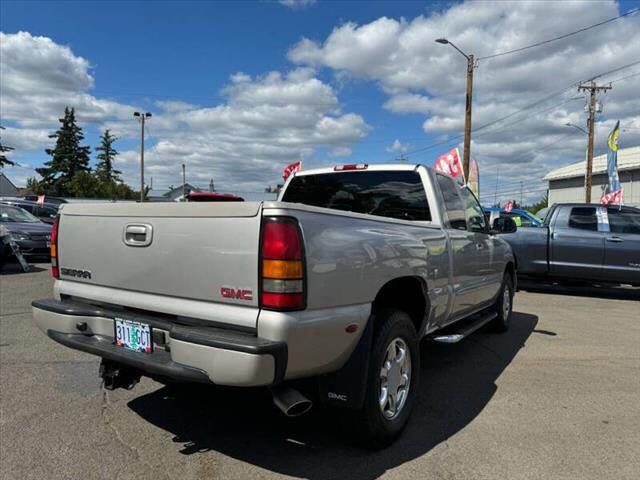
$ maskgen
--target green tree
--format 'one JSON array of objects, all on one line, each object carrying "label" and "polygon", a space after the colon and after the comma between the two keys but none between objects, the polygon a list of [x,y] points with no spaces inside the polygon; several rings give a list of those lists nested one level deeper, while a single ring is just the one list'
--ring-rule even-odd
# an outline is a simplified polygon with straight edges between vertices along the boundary
[{"label": "green tree", "polygon": [[33,194],[41,194],[45,193],[44,188],[38,180],[34,177],[29,177],[28,179],[27,177],[26,187],[29,192]]},{"label": "green tree", "polygon": [[543,197],[529,208],[529,211],[535,213],[544,208],[548,207],[548,190]]},{"label": "green tree", "polygon": [[[12,167],[16,163],[10,160],[6,157],[5,153],[12,151],[15,148],[4,145],[0,142],[0,168],[1,168],[7,165]],[[0,129],[4,130],[5,128],[4,127],[0,125]]]},{"label": "green tree", "polygon": [[57,139],[54,149],[45,149],[46,153],[52,157],[43,167],[35,169],[42,178],[40,182],[46,194],[64,196],[73,194],[71,190],[71,183],[78,172],[90,173],[89,160],[90,147],[80,145],[84,138],[81,127],[77,126],[74,108],[65,107],[64,118],[59,119],[61,126],[57,131],[48,137]]},{"label": "green tree", "polygon": [[96,176],[90,172],[86,171],[77,171],[71,179],[66,185],[67,192],[66,195],[74,197],[87,198],[101,198],[101,184]]},{"label": "green tree", "polygon": [[101,152],[97,155],[98,163],[95,169],[96,175],[101,182],[122,182],[120,177],[121,171],[114,169],[113,162],[118,153],[113,147],[113,143],[118,139],[111,135],[109,130],[107,128],[101,138],[101,145],[94,150]]}]

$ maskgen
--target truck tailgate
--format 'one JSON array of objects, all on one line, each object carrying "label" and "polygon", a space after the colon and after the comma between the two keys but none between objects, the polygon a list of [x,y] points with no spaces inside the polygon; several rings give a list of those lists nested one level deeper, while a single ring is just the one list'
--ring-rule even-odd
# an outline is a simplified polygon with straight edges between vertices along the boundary
[{"label": "truck tailgate", "polygon": [[58,241],[58,259],[62,280],[191,300],[258,307],[258,267],[261,203],[142,203],[68,204],[62,208]]}]

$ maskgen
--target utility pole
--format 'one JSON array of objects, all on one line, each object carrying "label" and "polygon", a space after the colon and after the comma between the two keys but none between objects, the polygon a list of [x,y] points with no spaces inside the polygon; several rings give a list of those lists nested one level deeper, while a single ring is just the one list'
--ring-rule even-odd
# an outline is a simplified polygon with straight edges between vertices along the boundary
[{"label": "utility pole", "polygon": [[151,177],[150,180],[150,190],[153,190],[153,177]]},{"label": "utility pole", "polygon": [[435,40],[438,43],[451,46],[466,58],[467,62],[466,104],[465,109],[465,131],[464,138],[463,161],[463,170],[465,178],[465,181],[468,181],[470,166],[470,154],[471,132],[472,110],[473,77],[474,63],[475,63],[473,54],[468,55],[465,53],[452,42],[445,38],[439,38]]},{"label": "utility pole", "polygon": [[182,189],[183,193],[183,202],[187,201],[186,200],[186,168],[184,162],[182,165],[182,179],[183,185]]},{"label": "utility pole", "polygon": [[578,87],[578,91],[587,91],[590,93],[590,97],[588,107],[589,116],[588,123],[588,139],[587,160],[585,184],[585,203],[591,203],[592,177],[593,152],[594,140],[594,133],[596,106],[596,96],[599,91],[606,91],[612,89],[611,85],[605,86],[597,86],[594,81],[591,81],[587,84],[582,84]]},{"label": "utility pole", "polygon": [[211,178],[209,184],[209,192],[213,192],[215,191],[214,188],[214,182],[213,178]]},{"label": "utility pole", "polygon": [[474,55],[470,54],[467,58],[467,75],[466,98],[464,146],[463,153],[463,169],[466,181],[468,181],[470,168],[470,153],[472,112],[473,73],[474,65]]},{"label": "utility pole", "polygon": [[134,112],[133,116],[140,120],[141,124],[141,136],[140,159],[141,185],[140,194],[140,202],[144,202],[145,193],[144,180],[144,139],[145,123],[145,119],[149,118],[153,115],[148,112],[143,113],[139,112]]}]

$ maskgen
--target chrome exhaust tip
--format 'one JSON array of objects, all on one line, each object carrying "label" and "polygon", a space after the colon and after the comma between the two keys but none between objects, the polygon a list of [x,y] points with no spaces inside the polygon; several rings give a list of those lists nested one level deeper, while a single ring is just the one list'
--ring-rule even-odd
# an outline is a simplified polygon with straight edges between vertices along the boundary
[{"label": "chrome exhaust tip", "polygon": [[313,404],[311,400],[302,395],[299,391],[289,387],[277,387],[271,389],[274,403],[286,416],[293,417],[297,417],[306,413],[311,409]]}]

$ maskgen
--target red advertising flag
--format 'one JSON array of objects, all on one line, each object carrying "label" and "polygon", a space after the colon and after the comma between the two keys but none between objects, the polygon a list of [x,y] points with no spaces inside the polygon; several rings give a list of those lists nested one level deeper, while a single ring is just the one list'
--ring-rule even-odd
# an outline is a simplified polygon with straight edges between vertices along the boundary
[{"label": "red advertising flag", "polygon": [[602,196],[601,201],[601,205],[622,205],[623,203],[622,199],[623,193],[622,187],[621,189],[613,192],[606,193]]},{"label": "red advertising flag", "polygon": [[301,170],[302,168],[302,163],[303,162],[299,161],[288,165],[284,168],[282,176],[285,181],[287,180],[289,176],[293,173]]},{"label": "red advertising flag", "polygon": [[505,212],[508,213],[512,211],[513,207],[513,203],[512,201],[508,201],[503,207]]},{"label": "red advertising flag", "polygon": [[37,198],[37,204],[42,206],[43,204],[44,206],[45,199],[45,195],[39,195]]},{"label": "red advertising flag", "polygon": [[458,148],[454,148],[436,159],[434,165],[435,170],[436,170],[450,176],[455,179],[460,178],[463,184],[465,181],[464,174]]}]

